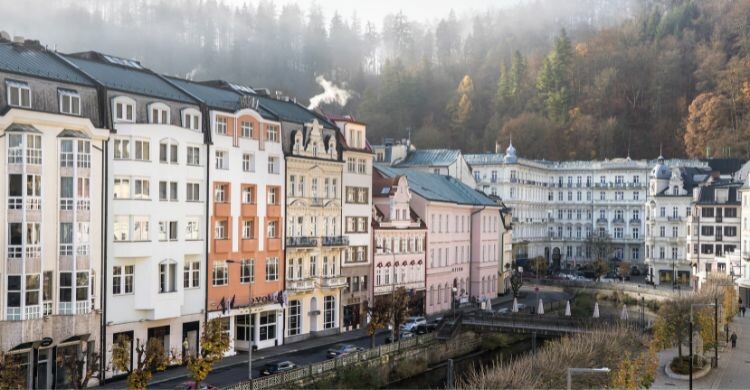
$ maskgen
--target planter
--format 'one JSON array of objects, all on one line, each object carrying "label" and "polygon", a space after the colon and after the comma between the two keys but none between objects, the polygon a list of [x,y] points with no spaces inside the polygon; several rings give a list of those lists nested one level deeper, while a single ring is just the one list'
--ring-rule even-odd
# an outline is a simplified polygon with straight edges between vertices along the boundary
[{"label": "planter", "polygon": [[[665,374],[670,378],[680,380],[689,381],[689,375],[685,375],[676,373],[672,371],[671,366],[671,361],[665,365]],[[694,369],[693,374],[693,380],[706,376],[711,370],[711,366],[708,361],[702,368],[698,369]]]}]

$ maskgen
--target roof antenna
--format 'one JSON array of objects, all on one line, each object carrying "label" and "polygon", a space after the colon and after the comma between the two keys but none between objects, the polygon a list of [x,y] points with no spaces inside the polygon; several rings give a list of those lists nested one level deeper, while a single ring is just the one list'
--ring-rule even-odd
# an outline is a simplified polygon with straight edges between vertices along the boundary
[{"label": "roof antenna", "polygon": [[663,145],[664,144],[660,143],[660,151],[659,158],[662,158],[663,160],[663,155],[662,148],[663,150]]}]

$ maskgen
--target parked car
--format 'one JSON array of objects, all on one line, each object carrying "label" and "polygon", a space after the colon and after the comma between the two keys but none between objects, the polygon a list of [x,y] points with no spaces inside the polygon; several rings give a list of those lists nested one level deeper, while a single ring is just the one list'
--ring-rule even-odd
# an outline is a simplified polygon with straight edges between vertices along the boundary
[{"label": "parked car", "polygon": [[639,276],[642,274],[640,270],[637,266],[632,266],[630,274],[632,275],[630,276]]},{"label": "parked car", "polygon": [[497,310],[498,315],[499,314],[507,314],[511,312],[511,308],[501,308]]},{"label": "parked car", "polygon": [[418,335],[420,335],[433,332],[437,329],[442,321],[442,316],[428,321],[427,320],[426,324],[419,325],[412,331]]},{"label": "parked car", "polygon": [[[399,340],[403,340],[408,339],[414,337],[414,333],[407,331],[403,330],[399,332]],[[392,332],[386,337],[385,342],[387,344],[389,344],[395,341],[397,341],[393,339],[395,334],[396,333]]]},{"label": "parked car", "polygon": [[200,383],[199,387],[196,387],[196,383],[193,381],[187,381],[182,383],[174,388],[176,390],[217,390],[217,387],[211,385],[203,382]]},{"label": "parked car", "polygon": [[421,325],[425,325],[427,322],[426,318],[421,316],[412,316],[414,317],[410,317],[401,325],[401,329],[407,331],[413,331],[416,326]]},{"label": "parked car", "polygon": [[355,346],[351,344],[338,344],[331,348],[327,350],[327,358],[335,358],[348,355],[349,354],[361,351],[363,350],[363,348]]},{"label": "parked car", "polygon": [[297,365],[290,361],[281,361],[279,362],[275,362],[269,363],[262,367],[260,371],[261,375],[268,376],[266,375],[271,375],[291,370],[297,367]]},{"label": "parked car", "polygon": [[517,306],[519,311],[525,310],[527,306],[526,305],[522,303],[518,303],[518,305]]}]

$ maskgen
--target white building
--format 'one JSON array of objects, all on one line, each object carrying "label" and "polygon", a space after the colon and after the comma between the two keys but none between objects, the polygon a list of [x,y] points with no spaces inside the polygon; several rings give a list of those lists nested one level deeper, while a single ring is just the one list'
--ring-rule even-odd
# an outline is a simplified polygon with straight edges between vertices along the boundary
[{"label": "white building", "polygon": [[[505,153],[466,155],[466,160],[472,168],[478,188],[488,194],[500,197],[511,210],[513,221],[513,256],[516,261],[541,256],[562,267],[589,260],[586,242],[588,236],[594,231],[607,233],[612,239],[613,248],[610,258],[615,258],[639,265],[644,262],[644,214],[647,197],[646,185],[649,172],[657,161],[633,160],[628,158],[597,161],[578,161],[558,162],[520,159],[511,143]],[[677,160],[668,162],[675,167],[706,167],[705,162]]]},{"label": "white building", "polygon": [[[145,344],[151,337],[160,340],[169,356],[177,361],[187,354],[198,353],[200,325],[204,317],[206,289],[205,281],[206,153],[203,118],[194,99],[159,76],[143,68],[139,63],[93,52],[64,56],[69,61],[106,89],[106,117],[115,131],[106,148],[107,164],[106,264],[105,299],[106,344],[110,346],[122,338],[134,344]],[[111,362],[111,346],[107,350],[106,361]],[[131,361],[132,366],[138,357],[134,352]],[[119,373],[107,370],[108,377]]]},{"label": "white building", "polygon": [[646,205],[646,230],[645,239],[647,272],[646,276],[648,281],[655,284],[667,284],[675,286],[687,287],[691,284],[693,271],[690,262],[687,257],[687,238],[692,212],[693,190],[697,185],[704,182],[709,178],[711,173],[709,169],[690,168],[670,168],[661,157],[649,175],[648,199]]},{"label": "white building", "polygon": [[741,242],[741,251],[739,254],[741,258],[740,267],[734,270],[734,276],[737,277],[736,281],[739,291],[739,296],[743,301],[746,308],[750,303],[750,222],[748,221],[750,218],[750,181],[748,177],[744,175],[745,183],[740,190],[741,204],[741,228],[740,232]]}]

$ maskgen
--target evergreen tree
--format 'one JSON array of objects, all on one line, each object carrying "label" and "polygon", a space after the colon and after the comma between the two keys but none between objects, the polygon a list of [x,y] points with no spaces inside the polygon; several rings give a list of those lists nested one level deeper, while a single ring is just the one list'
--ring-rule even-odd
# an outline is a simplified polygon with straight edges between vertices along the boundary
[{"label": "evergreen tree", "polygon": [[568,112],[571,106],[570,85],[570,73],[573,56],[573,52],[572,45],[564,29],[563,29],[555,41],[554,47],[550,54],[545,58],[537,80],[537,88],[539,96],[542,100],[546,114],[549,119],[558,123],[565,123],[569,118]]}]

